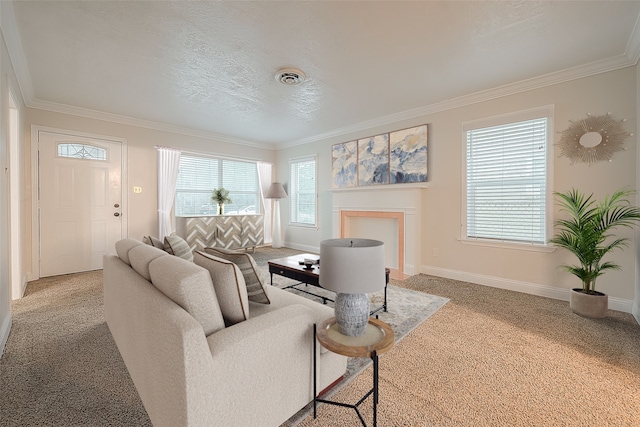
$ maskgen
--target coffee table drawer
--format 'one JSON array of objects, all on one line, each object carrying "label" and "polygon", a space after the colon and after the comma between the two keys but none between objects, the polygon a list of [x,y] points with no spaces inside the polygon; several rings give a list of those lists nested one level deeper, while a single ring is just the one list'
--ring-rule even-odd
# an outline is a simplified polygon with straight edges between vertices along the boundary
[{"label": "coffee table drawer", "polygon": [[319,276],[316,274],[311,273],[313,272],[306,273],[302,271],[297,271],[288,269],[273,265],[269,265],[269,271],[271,274],[275,274],[311,285],[319,286]]}]

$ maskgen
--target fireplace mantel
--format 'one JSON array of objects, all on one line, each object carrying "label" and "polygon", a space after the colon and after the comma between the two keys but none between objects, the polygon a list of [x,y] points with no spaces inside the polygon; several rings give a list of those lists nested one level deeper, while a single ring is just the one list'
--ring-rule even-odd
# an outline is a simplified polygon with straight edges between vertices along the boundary
[{"label": "fireplace mantel", "polygon": [[392,184],[364,186],[360,186],[340,188],[334,188],[329,191],[336,193],[345,192],[360,192],[383,191],[396,191],[418,189],[422,189],[429,188],[429,183],[427,182],[425,183],[416,183],[396,184]]},{"label": "fireplace mantel", "polygon": [[400,235],[389,239],[385,244],[398,249],[395,259],[387,261],[389,269],[398,268],[401,278],[418,273],[420,262],[420,237],[421,229],[420,224],[422,197],[422,193],[425,187],[423,183],[421,186],[413,186],[409,187],[405,185],[394,186],[390,185],[378,186],[374,191],[370,191],[368,187],[350,189],[346,191],[334,191],[332,195],[333,238],[350,237],[375,238],[376,231],[372,230],[370,234],[359,229],[361,235],[345,236],[345,221],[357,221],[358,216],[365,218],[387,218],[391,221],[395,221],[397,231]]}]

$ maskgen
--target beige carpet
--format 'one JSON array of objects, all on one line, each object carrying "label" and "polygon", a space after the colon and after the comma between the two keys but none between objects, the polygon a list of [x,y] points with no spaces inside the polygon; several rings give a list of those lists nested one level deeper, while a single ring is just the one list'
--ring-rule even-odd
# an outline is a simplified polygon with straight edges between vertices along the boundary
[{"label": "beige carpet", "polygon": [[150,422],[105,322],[103,312],[102,271],[91,272],[47,278],[28,283],[24,298],[12,303],[13,325],[0,364],[0,426],[151,426]]},{"label": "beige carpet", "polygon": [[[454,281],[421,275],[393,284],[451,299],[448,303],[380,359],[381,389],[379,426],[640,426],[640,328],[630,315],[613,311],[605,320],[591,320],[572,314],[564,302]],[[28,285],[26,298],[13,303],[14,324],[0,364],[0,426],[146,426],[150,424],[102,316],[101,271],[39,280]],[[324,405],[319,408],[317,421],[307,417],[300,426],[358,426],[358,419],[351,410]],[[370,385],[370,371],[366,371],[335,395],[349,401]],[[365,416],[370,416],[368,402],[362,405]]]},{"label": "beige carpet", "polygon": [[[450,298],[450,302],[410,334],[392,350],[380,358],[380,403],[378,409],[378,425],[383,426],[627,426],[640,426],[640,327],[630,315],[611,311],[608,319],[592,320],[571,313],[566,302],[420,275],[404,281],[403,286]],[[359,425],[353,410],[325,405],[318,410],[318,418],[307,417],[299,426],[334,426]],[[340,401],[355,402],[371,385],[371,367],[334,396]],[[368,402],[361,407],[367,421],[371,416],[371,406]]]}]

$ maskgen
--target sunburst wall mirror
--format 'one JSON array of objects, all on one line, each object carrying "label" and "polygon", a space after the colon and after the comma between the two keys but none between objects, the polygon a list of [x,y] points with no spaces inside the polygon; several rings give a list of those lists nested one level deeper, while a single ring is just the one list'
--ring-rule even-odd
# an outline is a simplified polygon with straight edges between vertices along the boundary
[{"label": "sunburst wall mirror", "polygon": [[571,164],[577,161],[583,162],[590,165],[595,162],[605,160],[610,161],[615,152],[625,150],[623,146],[623,141],[634,134],[625,131],[623,124],[627,119],[615,120],[608,112],[606,115],[594,116],[588,113],[586,118],[576,121],[570,121],[570,126],[561,132],[562,138],[556,145],[560,147],[560,157],[565,156],[571,158]]}]

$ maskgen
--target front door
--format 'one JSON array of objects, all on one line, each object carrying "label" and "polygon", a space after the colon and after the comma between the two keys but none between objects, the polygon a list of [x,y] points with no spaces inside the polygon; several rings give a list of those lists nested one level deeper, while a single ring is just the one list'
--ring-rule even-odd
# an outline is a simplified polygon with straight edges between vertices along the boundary
[{"label": "front door", "polygon": [[39,169],[40,277],[101,269],[103,255],[112,252],[116,241],[122,238],[122,216],[121,174],[122,146],[119,142],[38,130]]}]

